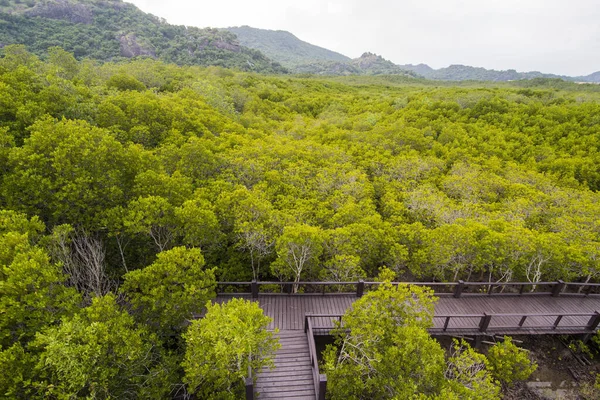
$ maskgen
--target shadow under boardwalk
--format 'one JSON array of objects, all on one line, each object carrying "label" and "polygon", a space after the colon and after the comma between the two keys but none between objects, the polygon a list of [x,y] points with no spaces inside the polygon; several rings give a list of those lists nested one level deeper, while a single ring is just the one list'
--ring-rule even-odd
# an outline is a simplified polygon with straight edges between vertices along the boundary
[{"label": "shadow under boardwalk", "polygon": [[315,400],[316,397],[314,387],[307,336],[303,330],[285,330],[279,332],[279,340],[281,347],[277,353],[275,359],[275,369],[270,369],[266,368],[258,374],[255,389],[258,399],[272,399]]}]

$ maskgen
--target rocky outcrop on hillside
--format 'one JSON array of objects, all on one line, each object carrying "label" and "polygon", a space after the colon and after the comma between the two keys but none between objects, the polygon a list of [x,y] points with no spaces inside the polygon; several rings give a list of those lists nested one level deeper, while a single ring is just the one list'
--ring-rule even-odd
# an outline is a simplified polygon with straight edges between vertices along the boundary
[{"label": "rocky outcrop on hillside", "polygon": [[25,11],[24,15],[32,17],[40,17],[52,19],[68,21],[68,22],[90,24],[93,22],[93,14],[92,9],[89,4],[75,3],[66,0],[54,0],[56,1],[38,2],[31,8]]},{"label": "rocky outcrop on hillside", "polygon": [[152,48],[144,46],[139,43],[137,38],[134,33],[130,33],[119,36],[120,50],[121,56],[129,58],[140,56],[145,56],[156,57],[156,52]]}]

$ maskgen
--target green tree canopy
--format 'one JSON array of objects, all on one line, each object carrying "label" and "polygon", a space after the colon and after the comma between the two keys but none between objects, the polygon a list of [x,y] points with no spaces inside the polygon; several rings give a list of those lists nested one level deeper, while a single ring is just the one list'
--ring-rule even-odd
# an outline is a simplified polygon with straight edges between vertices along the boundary
[{"label": "green tree canopy", "polygon": [[40,390],[47,395],[62,398],[82,397],[99,398],[139,398],[139,396],[150,396],[154,398],[163,398],[170,390],[163,380],[168,380],[170,373],[160,366],[161,358],[159,342],[146,329],[136,326],[133,318],[119,308],[114,295],[108,295],[101,298],[95,298],[91,305],[72,317],[63,319],[61,325],[52,327],[37,335],[34,344],[41,352],[37,368],[43,380],[40,384]]},{"label": "green tree canopy", "polygon": [[273,358],[275,351],[279,348],[279,344],[272,331],[266,331],[271,319],[265,316],[257,303],[235,298],[223,304],[216,304],[207,303],[207,311],[203,319],[193,321],[184,336],[186,343],[185,357],[182,365],[185,371],[184,381],[187,385],[190,392],[202,398],[211,399],[237,399],[243,396],[245,380],[248,376],[248,366],[253,372],[253,377],[264,367],[273,366]]},{"label": "green tree canopy", "polygon": [[[431,326],[435,299],[430,290],[411,286],[392,286],[389,281],[383,283],[378,290],[364,294],[343,317],[343,327],[338,330],[335,346],[329,346],[324,354],[324,370],[328,378],[328,391],[333,399],[357,398],[362,399],[436,399],[441,398],[490,399],[499,398],[499,390],[485,370],[484,356],[476,354],[469,350],[449,360],[447,365],[443,349],[426,331]],[[479,370],[480,374],[469,375],[468,370]]]},{"label": "green tree canopy", "polygon": [[187,321],[192,319],[194,314],[200,312],[204,304],[215,296],[215,282],[214,269],[205,268],[204,259],[200,250],[195,248],[176,247],[170,250],[159,253],[155,262],[149,266],[139,270],[131,271],[124,275],[124,282],[120,289],[131,306],[133,314],[140,323],[150,327],[153,331],[158,333],[163,339],[168,339],[172,335],[177,335],[182,332]]},{"label": "green tree canopy", "polygon": [[10,172],[6,175],[3,193],[10,207],[33,215],[37,215],[51,226],[63,223],[95,227],[105,210],[112,206],[123,204],[134,175],[126,149],[104,130],[94,127],[83,121],[76,121],[44,119],[32,126],[30,136],[22,147],[13,148],[9,155],[9,164]]}]

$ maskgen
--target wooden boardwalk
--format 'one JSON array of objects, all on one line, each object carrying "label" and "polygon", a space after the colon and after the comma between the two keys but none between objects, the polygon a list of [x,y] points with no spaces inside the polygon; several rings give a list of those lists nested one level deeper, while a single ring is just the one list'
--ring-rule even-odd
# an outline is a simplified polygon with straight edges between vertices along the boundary
[{"label": "wooden boardwalk", "polygon": [[[596,311],[600,311],[600,296],[567,296],[554,297],[547,295],[503,296],[470,295],[457,298],[449,296],[439,297],[435,307],[434,326],[431,330],[431,334],[443,334],[477,335],[487,333],[518,335],[523,334],[565,334],[590,333],[585,328]],[[277,328],[282,331],[304,330],[305,314],[324,314],[339,315],[344,313],[358,297],[352,294],[300,295],[272,294],[261,294],[255,300],[272,320],[269,329]],[[332,318],[323,317],[312,319],[317,332],[332,325]],[[219,295],[216,300],[223,303],[233,296],[251,299],[249,294]],[[481,331],[481,319],[486,313],[492,316],[486,331]],[[556,327],[552,327],[560,315],[563,315]],[[447,317],[450,317],[445,332],[443,328]],[[528,315],[520,327],[521,318]]]},{"label": "wooden boardwalk", "polygon": [[[474,335],[479,339],[486,335],[588,334],[596,332],[600,323],[600,295],[561,294],[558,289],[548,293],[510,294],[446,294],[438,297],[434,313],[433,326],[430,330],[431,335],[450,336]],[[264,313],[272,319],[268,329],[273,330],[278,329],[281,347],[276,356],[274,369],[261,371],[258,375],[254,393],[258,399],[324,399],[326,388],[326,377],[319,374],[313,335],[328,335],[333,325],[358,298],[358,294],[264,294],[255,292],[254,294],[218,294],[216,302],[223,303],[235,296],[258,302]]]},{"label": "wooden boardwalk", "polygon": [[277,353],[275,359],[275,368],[263,370],[258,375],[255,388],[255,391],[259,399],[272,399],[315,400],[315,394],[312,369],[310,361],[309,347],[306,333],[302,330],[287,330],[279,332],[279,340],[281,347]]}]

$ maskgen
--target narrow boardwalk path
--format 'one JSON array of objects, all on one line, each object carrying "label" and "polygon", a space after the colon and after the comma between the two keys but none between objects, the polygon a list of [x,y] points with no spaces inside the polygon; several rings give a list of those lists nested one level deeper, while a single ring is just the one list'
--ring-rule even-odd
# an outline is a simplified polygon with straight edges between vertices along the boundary
[{"label": "narrow boardwalk path", "polygon": [[[584,327],[590,319],[591,315],[582,316],[576,314],[600,312],[600,296],[578,296],[562,295],[558,297],[547,295],[529,295],[517,296],[495,295],[491,296],[481,295],[464,295],[459,298],[448,296],[439,297],[435,307],[434,326],[431,333],[439,333],[445,323],[443,316],[454,316],[447,327],[457,334],[475,334],[479,333],[480,316],[484,314],[515,314],[511,316],[494,316],[490,321],[489,330],[499,334],[545,334],[552,333],[569,334],[584,333]],[[343,314],[358,297],[350,294],[302,295],[268,294],[260,294],[256,300],[272,321],[268,329],[293,330],[303,330],[305,314]],[[331,318],[313,318],[313,324],[316,329],[331,326]],[[558,314],[565,314],[555,330],[539,329],[540,326],[551,326],[556,320]],[[516,314],[548,314],[544,316],[532,316],[527,318],[519,329],[512,329],[520,323],[521,316]],[[225,294],[217,297],[217,302],[225,302],[233,296]],[[250,294],[232,295],[251,299]],[[476,315],[470,318],[459,316]]]},{"label": "narrow boardwalk path", "polygon": [[266,399],[276,399],[311,400],[315,400],[315,393],[307,337],[303,330],[285,330],[279,332],[279,340],[281,347],[277,353],[275,359],[275,368],[271,370],[269,369],[264,370],[258,375],[255,390],[259,400]]}]

